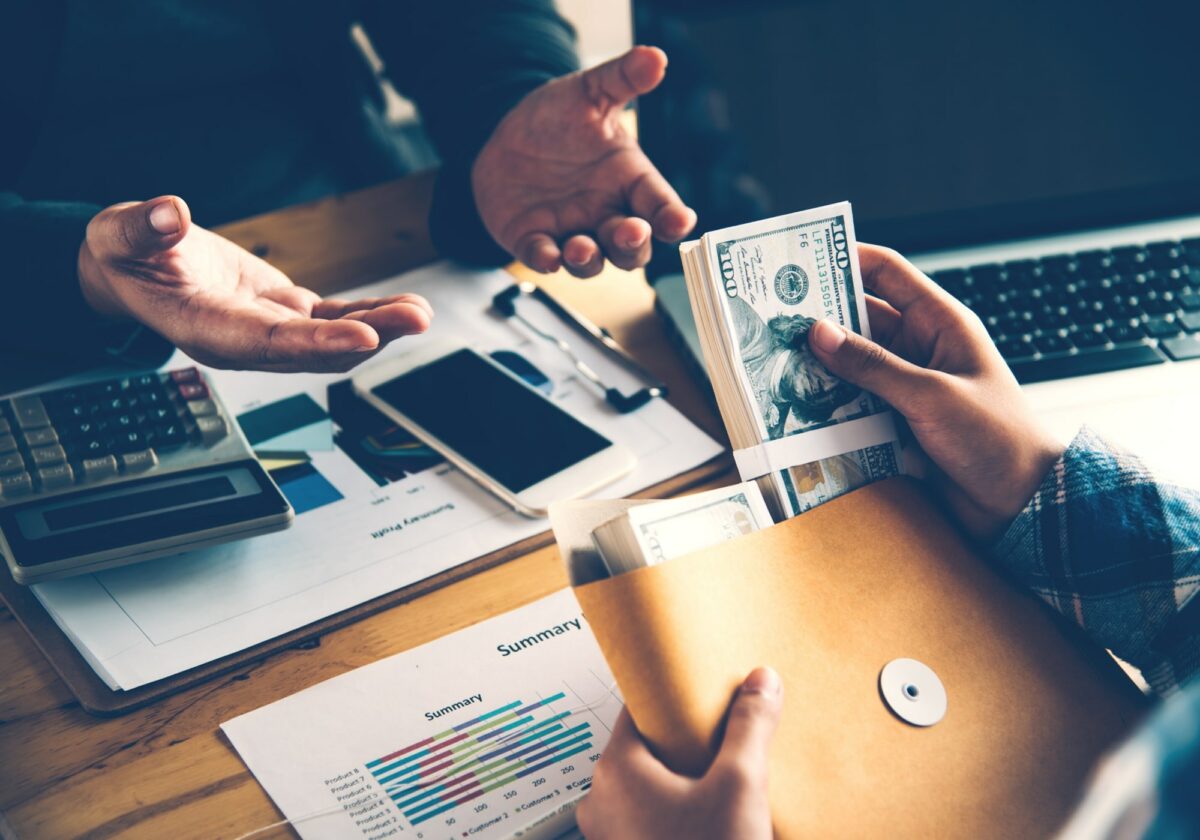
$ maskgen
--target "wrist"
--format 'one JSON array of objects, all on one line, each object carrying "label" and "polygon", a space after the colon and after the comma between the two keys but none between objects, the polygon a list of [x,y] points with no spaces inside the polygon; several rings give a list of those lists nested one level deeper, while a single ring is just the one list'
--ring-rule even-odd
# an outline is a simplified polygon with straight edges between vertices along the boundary
[{"label": "wrist", "polygon": [[1048,474],[1061,458],[1067,446],[1048,433],[1039,430],[1020,442],[1010,457],[1013,468],[1004,484],[1004,492],[998,495],[987,509],[990,525],[985,536],[990,541],[1000,538],[1032,500]]},{"label": "wrist", "polygon": [[113,292],[109,282],[85,239],[80,245],[77,264],[77,270],[79,289],[84,300],[91,309],[105,318],[115,320],[127,319],[130,315]]}]

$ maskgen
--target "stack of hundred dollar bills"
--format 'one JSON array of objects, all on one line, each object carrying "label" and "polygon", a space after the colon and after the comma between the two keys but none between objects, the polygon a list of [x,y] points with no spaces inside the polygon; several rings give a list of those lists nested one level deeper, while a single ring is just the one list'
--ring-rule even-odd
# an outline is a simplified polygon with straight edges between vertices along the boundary
[{"label": "stack of hundred dollar bills", "polygon": [[[800,435],[891,410],[882,400],[832,375],[814,356],[808,346],[807,332],[817,320],[828,319],[870,337],[850,204],[841,203],[706,233],[700,240],[681,244],[681,254],[691,303],[718,406],[734,450],[750,450],[767,441]],[[789,518],[872,481],[898,474],[901,468],[899,445],[894,441],[838,454],[809,463],[796,463],[755,478],[775,518]]]}]

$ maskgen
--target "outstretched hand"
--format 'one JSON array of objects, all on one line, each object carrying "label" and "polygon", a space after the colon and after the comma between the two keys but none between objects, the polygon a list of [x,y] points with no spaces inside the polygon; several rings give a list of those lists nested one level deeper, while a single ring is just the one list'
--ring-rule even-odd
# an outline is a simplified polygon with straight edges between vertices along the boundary
[{"label": "outstretched hand", "polygon": [[221,236],[192,223],[187,204],[179,197],[165,196],[151,200],[113,205],[96,215],[90,223],[78,259],[80,285],[86,301],[100,314],[115,318],[134,318],[163,336],[197,361],[213,367],[317,372],[346,370],[375,354],[390,341],[427,330],[433,313],[429,303],[416,294],[352,301],[324,299],[312,291],[295,285],[285,274]]},{"label": "outstretched hand", "polygon": [[628,102],[656,88],[666,72],[667,56],[655,47],[636,47],[619,57],[589,70],[555,79],[530,92],[504,117],[476,159],[472,172],[474,195],[485,226],[499,244],[531,268],[545,273],[564,267],[578,277],[591,277],[601,270],[606,259],[627,270],[647,264],[651,251],[651,234],[664,242],[677,242],[690,232],[697,219],[642,151],[618,118]]}]

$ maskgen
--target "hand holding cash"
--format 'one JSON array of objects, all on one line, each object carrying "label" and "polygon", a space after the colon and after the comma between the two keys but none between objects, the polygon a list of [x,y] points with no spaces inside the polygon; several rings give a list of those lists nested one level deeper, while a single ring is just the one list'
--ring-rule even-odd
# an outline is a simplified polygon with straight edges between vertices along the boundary
[{"label": "hand holding cash", "polygon": [[[945,500],[971,534],[992,537],[1016,514],[1064,447],[1041,429],[986,332],[970,312],[896,253],[871,246],[862,246],[863,275],[848,204],[841,204],[714,232],[681,247],[691,300],[721,414],[742,466],[776,458],[773,470],[743,472],[745,483],[680,499],[601,510],[582,535],[601,557],[607,574],[619,574],[680,556],[770,525],[773,519],[788,518],[869,482],[900,473],[900,449],[888,424],[875,427],[886,439],[861,445],[863,423],[891,418],[885,398],[903,413],[918,442],[940,472]],[[868,300],[879,322],[879,343],[872,341],[863,276],[880,298]],[[779,460],[788,454],[811,452],[833,451],[813,460]],[[805,441],[823,438],[818,448]],[[954,349],[939,356],[937,346]]]},{"label": "hand holding cash", "polygon": [[680,246],[688,291],[717,401],[744,480],[756,479],[772,512],[779,518],[789,518],[866,483],[901,473],[900,454],[888,407],[879,397],[831,374],[809,349],[808,332],[817,321],[826,319],[869,338],[870,333],[849,203],[842,203],[716,231]]}]

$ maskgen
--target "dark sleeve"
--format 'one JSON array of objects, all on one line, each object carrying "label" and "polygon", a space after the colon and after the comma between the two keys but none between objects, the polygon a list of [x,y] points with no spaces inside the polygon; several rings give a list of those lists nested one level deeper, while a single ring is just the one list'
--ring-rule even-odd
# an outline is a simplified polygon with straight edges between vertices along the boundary
[{"label": "dark sleeve", "polygon": [[75,202],[26,201],[12,192],[0,192],[0,259],[5,267],[0,277],[0,356],[3,360],[0,391],[9,390],[70,371],[119,361],[142,366],[158,366],[169,356],[170,346],[160,337],[133,324],[106,321],[88,306],[79,287],[77,269],[78,254],[89,220],[102,208]]},{"label": "dark sleeve", "polygon": [[478,0],[408,3],[379,1],[366,3],[362,22],[385,65],[386,74],[395,87],[415,102],[424,126],[443,162],[435,190],[430,222],[434,246],[444,255],[470,263],[500,265],[513,259],[488,235],[475,207],[469,173],[476,156],[502,118],[528,92],[551,79],[578,69],[573,28],[556,13],[552,0]]},{"label": "dark sleeve", "polygon": [[994,548],[995,558],[1024,584],[1063,615],[1080,625],[1093,640],[1142,670],[1144,678],[1158,693],[1169,694],[1200,672],[1200,562],[1200,491],[1156,477],[1139,459],[1110,445],[1085,427],[1047,475],[1032,499]]}]

